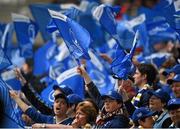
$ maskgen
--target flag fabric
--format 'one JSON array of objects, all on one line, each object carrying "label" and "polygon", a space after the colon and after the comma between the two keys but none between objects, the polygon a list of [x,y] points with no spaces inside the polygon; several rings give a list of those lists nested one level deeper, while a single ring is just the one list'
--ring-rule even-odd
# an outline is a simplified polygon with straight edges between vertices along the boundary
[{"label": "flag fabric", "polygon": [[18,14],[14,14],[13,12],[12,16],[12,20],[13,20],[16,33],[17,39],[19,43],[20,51],[22,57],[28,58],[32,58],[33,56],[33,45],[35,40],[36,34],[37,36],[38,29],[37,25],[29,18],[23,15]]},{"label": "flag fabric", "polygon": [[84,83],[83,79],[77,72],[77,67],[76,67],[69,69],[60,74],[56,79],[56,82],[52,83],[52,84],[42,91],[41,96],[42,98],[50,104],[53,104],[54,100],[54,94],[53,85],[56,84],[62,87],[65,86],[67,86],[72,89],[73,93],[77,94],[83,98],[84,98]]},{"label": "flag fabric", "polygon": [[108,92],[106,91],[112,90],[114,87],[114,81],[110,74],[108,70],[106,69],[105,64],[101,57],[96,54],[98,53],[92,50],[89,50],[89,55],[90,53],[91,60],[88,60],[86,63],[86,68],[87,72],[92,80],[95,84],[99,90],[101,94],[104,94]]},{"label": "flag fabric", "polygon": [[60,13],[50,10],[49,11],[49,12],[52,18],[54,23],[57,27],[60,34],[67,46],[69,50],[71,55],[76,59],[90,59],[89,55],[88,54],[88,49],[91,42],[91,39],[89,33],[81,26],[77,23],[66,16]]},{"label": "flag fabric", "polygon": [[166,41],[170,40],[175,41],[177,40],[179,36],[177,32],[172,28],[171,27],[166,21],[165,19],[159,19],[161,20],[152,21],[151,23],[147,24],[147,28],[149,39],[149,43],[152,45],[161,41]]},{"label": "flag fabric", "polygon": [[[34,54],[34,65],[33,74],[36,76],[41,75],[45,73],[48,73],[50,63],[49,65],[49,63],[48,56],[50,59],[51,55],[50,57],[51,54],[48,54],[47,56],[48,51],[53,47],[54,47],[55,43],[50,40],[50,41],[45,44],[39,48],[38,49]],[[52,50],[51,52],[53,52]]]},{"label": "flag fabric", "polygon": [[14,101],[11,100],[9,93],[9,89],[2,79],[0,79],[0,98],[3,103],[3,105],[0,105],[3,107],[0,107],[5,109],[3,114],[1,114],[3,117],[3,121],[1,125],[0,126],[2,128],[23,128],[23,125],[22,120],[19,120],[22,118],[18,117],[17,116],[15,109],[15,105]]},{"label": "flag fabric", "polygon": [[7,71],[6,71],[2,73],[1,72],[1,77],[3,80],[4,81],[5,81],[7,85],[8,85],[14,90],[21,90],[21,84],[19,80],[17,79],[15,74],[13,70],[9,70]]},{"label": "flag fabric", "polygon": [[5,53],[9,58],[11,54],[11,49],[13,45],[12,42],[13,35],[14,27],[12,23],[9,23],[5,25],[5,28],[0,41],[2,42],[0,43],[2,48],[3,48]]},{"label": "flag fabric", "polygon": [[0,71],[4,70],[6,68],[12,64],[11,62],[5,54],[1,46],[0,49]]},{"label": "flag fabric", "polygon": [[37,23],[40,30],[42,36],[45,42],[46,42],[51,39],[51,37],[50,32],[49,34],[46,30],[46,27],[50,20],[50,16],[47,9],[48,9],[48,8],[53,10],[60,11],[60,5],[56,4],[47,4],[40,3],[36,4],[33,4],[29,5],[30,10],[36,22]]},{"label": "flag fabric", "polygon": [[119,40],[116,29],[117,25],[117,23],[115,19],[114,13],[118,13],[120,9],[120,7],[115,7],[107,6],[103,4],[95,8],[94,12],[93,10],[93,15],[96,20],[99,21],[102,26],[103,27],[104,27],[107,32],[117,40]]},{"label": "flag fabric", "polygon": [[1,40],[1,39],[5,30],[6,24],[4,23],[0,23],[0,42]]},{"label": "flag fabric", "polygon": [[136,47],[139,34],[139,33],[137,30],[136,32],[133,43],[133,47],[131,49],[129,54],[125,54],[125,52],[123,51],[120,52],[122,53],[120,57],[120,55],[117,55],[117,56],[113,61],[111,64],[111,67],[113,74],[114,77],[119,78],[126,80],[128,79],[128,75],[130,75],[134,70],[134,66],[132,62],[132,58],[134,54]]}]

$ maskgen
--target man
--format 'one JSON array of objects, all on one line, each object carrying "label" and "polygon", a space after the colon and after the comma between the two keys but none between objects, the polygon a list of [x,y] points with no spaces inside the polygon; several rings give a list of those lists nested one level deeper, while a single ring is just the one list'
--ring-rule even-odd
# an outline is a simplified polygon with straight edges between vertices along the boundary
[{"label": "man", "polygon": [[170,79],[166,82],[170,85],[171,85],[172,90],[176,98],[180,98],[180,74],[176,74],[178,75],[175,75],[173,79]]},{"label": "man", "polygon": [[138,124],[136,126],[140,125],[139,126],[139,128],[152,128],[154,123],[154,121],[152,117],[153,116],[153,112],[152,112],[147,108],[143,107],[139,107],[141,108],[136,109],[133,114],[132,116],[132,120],[135,121],[133,122]]},{"label": "man", "polygon": [[30,117],[34,122],[39,123],[59,124],[63,124],[67,125],[71,124],[72,120],[73,120],[72,118],[68,118],[66,114],[67,111],[69,106],[67,98],[64,94],[58,94],[55,96],[55,100],[53,106],[53,110],[55,115],[54,117],[52,116],[45,115],[40,113],[34,108],[30,107],[20,99],[18,95],[15,91],[11,90],[10,93],[10,95],[22,110],[22,111]]},{"label": "man", "polygon": [[174,122],[170,125],[169,129],[170,128],[180,128],[180,98],[177,98],[169,100],[167,108],[172,121]]}]

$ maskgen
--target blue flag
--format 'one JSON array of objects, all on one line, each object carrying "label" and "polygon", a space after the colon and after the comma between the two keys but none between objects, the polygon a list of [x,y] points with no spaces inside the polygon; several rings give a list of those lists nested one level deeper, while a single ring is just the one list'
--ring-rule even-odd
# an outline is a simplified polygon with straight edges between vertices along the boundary
[{"label": "blue flag", "polygon": [[6,25],[5,23],[0,23],[0,42],[1,40],[1,39],[3,35]]},{"label": "blue flag", "polygon": [[91,42],[91,39],[89,33],[81,26],[77,23],[66,16],[60,13],[50,10],[49,11],[49,12],[54,22],[54,23],[57,27],[60,33],[60,34],[64,40],[72,56],[76,59],[81,59],[79,58],[86,59],[90,59],[89,55],[88,54],[88,49]]},{"label": "blue flag", "polygon": [[7,56],[5,54],[2,48],[0,46],[0,71],[4,70],[6,68],[11,65],[11,63]]},{"label": "blue flag", "polygon": [[159,19],[161,20],[152,21],[151,23],[147,24],[147,26],[148,34],[150,39],[149,40],[151,41],[149,41],[151,45],[152,45],[161,41],[168,41],[170,40],[175,41],[177,40],[179,36],[177,32],[172,28],[171,27],[166,21],[165,19]]},{"label": "blue flag", "polygon": [[111,76],[107,70],[104,66],[104,64],[102,58],[97,55],[95,51],[90,50],[89,53],[91,57],[91,60],[88,60],[86,63],[86,65],[87,71],[92,80],[95,84],[99,90],[101,94],[104,94],[108,92],[106,91],[112,90],[114,87],[114,82],[111,80],[113,80]]},{"label": "blue flag", "polygon": [[41,47],[35,52],[34,57],[34,65],[33,74],[37,76],[45,73],[48,73],[50,63],[49,65],[49,62],[47,54],[50,48],[54,46],[55,44],[54,42],[50,41],[48,42]]},{"label": "blue flag", "polygon": [[137,31],[134,38],[133,45],[129,54],[125,54],[125,52],[121,51],[122,54],[120,55],[122,56],[118,55],[117,56],[113,61],[111,65],[111,68],[113,73],[115,77],[120,78],[126,80],[128,79],[128,75],[130,75],[134,70],[134,66],[132,62],[132,58],[134,54],[136,48],[138,36],[139,36],[139,32]]},{"label": "blue flag", "polygon": [[31,4],[29,7],[32,14],[36,22],[37,23],[43,38],[46,42],[51,39],[51,37],[50,32],[49,34],[46,30],[46,27],[50,20],[51,19],[47,9],[51,9],[53,10],[60,11],[60,5],[56,4],[47,4],[39,3],[37,4]]},{"label": "blue flag", "polygon": [[1,123],[0,127],[3,128],[23,128],[22,121],[20,119],[22,118],[18,118],[15,110],[15,102],[14,104],[10,97],[9,92],[9,90],[7,86],[1,78],[0,80],[0,99],[3,103],[4,104],[0,106],[2,106],[1,109],[4,108],[4,113],[0,115],[4,116],[3,117],[3,123]]},{"label": "blue flag", "polygon": [[53,84],[49,86],[45,89],[42,91],[41,96],[43,99],[51,104],[54,102],[54,94],[53,85],[56,84],[60,85],[62,88],[64,85],[67,86],[72,89],[73,93],[77,94],[83,98],[84,98],[84,82],[82,77],[78,74],[76,70],[77,68],[78,67],[74,67],[74,68],[67,70],[62,73],[59,76],[56,80],[57,83],[54,82]]},{"label": "blue flag", "polygon": [[17,79],[15,74],[13,70],[8,70],[10,71],[6,71],[2,73],[1,74],[1,79],[2,77],[3,81],[7,82],[5,83],[7,84],[14,90],[21,90],[21,84],[19,80]]},{"label": "blue flag", "polygon": [[13,13],[12,16],[12,20],[13,20],[16,33],[17,39],[18,40],[21,54],[22,57],[28,58],[32,58],[33,56],[33,46],[35,39],[36,36],[38,31],[37,25],[31,20],[27,17],[22,15],[16,14]]}]

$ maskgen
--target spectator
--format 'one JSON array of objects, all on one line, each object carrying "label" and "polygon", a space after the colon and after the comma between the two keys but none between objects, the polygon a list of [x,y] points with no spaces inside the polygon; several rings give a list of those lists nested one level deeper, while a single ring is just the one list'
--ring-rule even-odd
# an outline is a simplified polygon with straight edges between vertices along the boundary
[{"label": "spectator", "polygon": [[167,108],[168,108],[168,111],[170,115],[171,119],[173,123],[168,127],[171,128],[180,128],[180,98],[177,98],[169,100]]},{"label": "spectator", "polygon": [[153,112],[151,112],[148,108],[142,107],[138,108],[134,111],[134,112],[132,116],[132,120],[135,121],[133,122],[137,124],[134,126],[138,126],[135,128],[139,127],[137,128],[152,128],[154,123],[153,117],[151,116],[153,116]]},{"label": "spectator", "polygon": [[167,110],[166,109],[167,104],[170,98],[170,97],[166,92],[161,89],[159,89],[151,93],[152,96],[150,97],[149,104],[149,108],[154,112],[155,112],[157,117],[153,126],[153,128],[168,128],[171,124],[172,122],[169,115]]},{"label": "spectator", "polygon": [[11,90],[10,93],[11,96],[22,110],[22,111],[30,117],[34,122],[39,123],[50,123],[63,124],[68,125],[66,124],[71,124],[72,120],[73,120],[72,118],[68,118],[66,114],[69,105],[68,104],[67,97],[63,94],[57,94],[55,97],[54,106],[53,104],[53,109],[55,116],[56,117],[45,115],[40,113],[35,109],[31,107],[30,107],[20,99],[18,95],[15,91]]}]

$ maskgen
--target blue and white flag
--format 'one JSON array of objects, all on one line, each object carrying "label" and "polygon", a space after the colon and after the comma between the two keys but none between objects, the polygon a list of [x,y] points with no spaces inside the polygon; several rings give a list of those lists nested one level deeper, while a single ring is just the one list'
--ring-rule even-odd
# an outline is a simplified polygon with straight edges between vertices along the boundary
[{"label": "blue and white flag", "polygon": [[12,16],[12,20],[13,20],[16,33],[17,39],[19,43],[20,51],[22,57],[28,58],[32,58],[33,56],[33,46],[35,39],[36,36],[38,31],[37,25],[31,20],[30,19],[30,18],[23,15],[18,14],[14,14],[13,12]]},{"label": "blue and white flag", "polygon": [[1,123],[0,127],[3,128],[23,128],[23,126],[21,118],[17,116],[15,109],[15,104],[10,97],[9,93],[9,89],[4,81],[0,78],[0,99],[3,103],[4,104],[0,106],[2,106],[1,109],[4,108],[4,113],[0,115],[4,116],[3,117],[3,123]]},{"label": "blue and white flag", "polygon": [[3,35],[6,25],[5,23],[0,23],[0,42],[1,40],[1,39]]},{"label": "blue and white flag", "polygon": [[124,57],[119,55],[116,56],[118,57],[114,59],[111,65],[111,68],[114,75],[114,77],[119,78],[126,80],[128,79],[128,75],[130,75],[134,70],[134,66],[132,62],[132,58],[134,54],[136,47],[139,34],[139,32],[137,31],[134,38],[133,45],[129,54],[124,54],[126,53],[122,51],[122,55],[124,55]]},{"label": "blue and white flag", "polygon": [[60,13],[50,10],[49,11],[49,12],[54,22],[54,23],[57,27],[59,31],[61,36],[66,44],[72,56],[76,59],[90,59],[88,52],[88,49],[91,42],[91,39],[89,33],[80,25],[66,16]]},{"label": "blue and white flag", "polygon": [[0,71],[4,70],[6,68],[11,65],[13,64],[11,62],[5,54],[1,46],[0,47]]},{"label": "blue and white flag", "polygon": [[95,51],[89,50],[89,55],[90,53],[91,60],[88,60],[86,63],[86,69],[88,73],[92,80],[95,84],[99,90],[101,94],[104,94],[108,92],[106,91],[112,90],[114,87],[114,83],[113,79],[110,74],[108,70],[106,69],[104,65],[106,64],[103,63],[103,59],[94,52]]},{"label": "blue and white flag", "polygon": [[14,70],[10,70],[6,71],[2,73],[1,72],[1,77],[3,80],[4,81],[5,81],[8,86],[9,86],[14,90],[21,90],[21,85],[20,81],[16,78],[16,76],[14,72]]},{"label": "blue and white flag", "polygon": [[14,27],[12,23],[7,23],[9,24],[6,24],[3,34],[1,38],[0,43],[1,46],[4,50],[5,53],[9,58],[11,54],[11,47],[13,46],[12,41],[13,35]]},{"label": "blue and white flag", "polygon": [[175,41],[177,40],[179,36],[177,32],[172,28],[171,27],[166,21],[165,19],[159,19],[161,20],[153,21],[147,25],[147,29],[150,42],[151,45],[157,43],[161,41],[166,41],[170,40]]},{"label": "blue and white flag", "polygon": [[[52,55],[52,53],[50,54],[49,51],[54,52],[50,50],[52,47],[54,48],[55,43],[50,40],[50,41],[45,44],[38,49],[34,54],[34,65],[33,74],[37,76],[45,73],[48,73],[49,68],[50,64],[49,60]],[[49,54],[47,54],[48,52]]]},{"label": "blue and white flag", "polygon": [[115,13],[119,12],[120,8],[121,7],[112,7],[105,5],[103,5],[103,4],[95,8],[94,12],[93,10],[93,15],[96,20],[100,22],[100,23],[105,29],[108,33],[116,39],[118,40],[119,39],[117,35],[116,26],[117,28],[117,22],[116,22],[114,13]]},{"label": "blue and white flag", "polygon": [[30,10],[36,22],[37,23],[43,38],[45,42],[46,42],[51,39],[51,35],[46,31],[46,27],[50,20],[51,19],[47,9],[48,9],[48,8],[53,10],[60,11],[60,5],[56,4],[47,4],[39,3],[37,4],[33,4],[29,5]]},{"label": "blue and white flag", "polygon": [[77,73],[77,67],[74,67],[74,68],[67,70],[60,74],[56,79],[56,82],[58,83],[54,83],[42,91],[41,96],[43,99],[51,104],[54,102],[54,94],[53,85],[56,84],[62,86],[60,87],[67,86],[72,89],[73,93],[77,94],[83,98],[84,98],[84,82],[83,78],[78,74],[80,73]]}]

